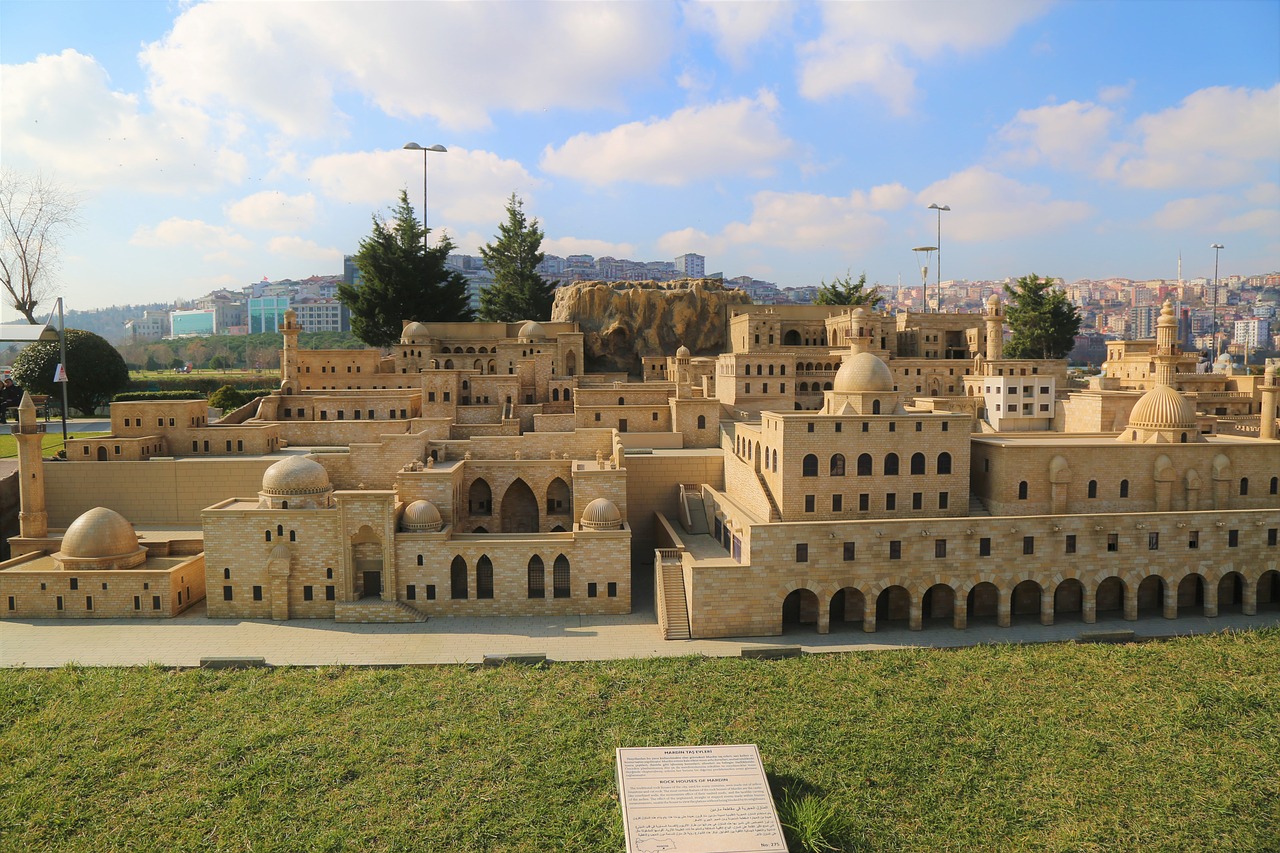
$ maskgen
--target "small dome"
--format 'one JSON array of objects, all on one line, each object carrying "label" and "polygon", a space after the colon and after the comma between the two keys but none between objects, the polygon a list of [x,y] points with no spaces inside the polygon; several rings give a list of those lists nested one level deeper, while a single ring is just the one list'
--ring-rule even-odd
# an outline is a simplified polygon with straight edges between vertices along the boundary
[{"label": "small dome", "polygon": [[885,362],[871,353],[863,352],[846,358],[837,373],[833,385],[833,390],[838,393],[888,392],[893,390],[893,376]]},{"label": "small dome", "polygon": [[61,544],[61,555],[68,557],[86,559],[98,559],[132,554],[139,550],[138,538],[131,524],[117,512],[104,507],[94,507],[78,517],[67,529]]},{"label": "small dome", "polygon": [[402,330],[401,343],[421,343],[430,337],[430,332],[425,325],[419,322],[411,322]]},{"label": "small dome", "polygon": [[441,515],[437,508],[432,502],[425,500],[416,500],[409,504],[402,515],[401,526],[405,532],[435,532],[440,530],[443,524]]},{"label": "small dome", "polygon": [[1174,308],[1171,300],[1166,300],[1162,305],[1159,319],[1157,321],[1157,326],[1166,326],[1177,327],[1177,320],[1174,314]]},{"label": "small dome", "polygon": [[1162,430],[1192,430],[1196,428],[1196,417],[1194,408],[1190,402],[1174,388],[1162,385],[1153,388],[1142,396],[1134,407],[1129,418],[1129,427]]},{"label": "small dome", "polygon": [[317,462],[305,456],[291,456],[272,465],[263,473],[262,493],[272,495],[305,495],[325,493],[331,489],[327,470]]},{"label": "small dome", "polygon": [[622,522],[621,513],[613,502],[605,498],[597,498],[589,503],[583,511],[581,518],[581,525],[588,530],[601,530],[620,529]]},{"label": "small dome", "polygon": [[686,346],[682,344],[676,351],[676,358],[691,358],[691,350]]},{"label": "small dome", "polygon": [[532,340],[539,341],[547,336],[547,330],[542,328],[542,324],[534,320],[530,320],[520,327],[520,337]]}]

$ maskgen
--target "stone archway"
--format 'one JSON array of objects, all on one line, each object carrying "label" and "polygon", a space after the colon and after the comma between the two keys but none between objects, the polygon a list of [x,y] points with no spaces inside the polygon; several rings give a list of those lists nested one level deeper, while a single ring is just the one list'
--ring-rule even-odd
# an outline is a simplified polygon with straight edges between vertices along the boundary
[{"label": "stone archway", "polygon": [[1241,613],[1243,603],[1245,584],[1243,577],[1239,572],[1232,571],[1225,574],[1219,581],[1217,587],[1217,604],[1219,614],[1226,613]]},{"label": "stone archway", "polygon": [[523,479],[517,478],[507,489],[502,498],[501,511],[501,533],[537,533],[539,529],[539,512],[538,501],[530,487]]},{"label": "stone archway", "polygon": [[930,587],[924,594],[922,600],[921,619],[925,623],[932,619],[941,619],[952,620],[954,616],[955,600],[955,593],[952,587],[944,583],[938,583]]},{"label": "stone archway", "polygon": [[1031,580],[1024,580],[1015,586],[1011,593],[1010,602],[1010,612],[1012,616],[1037,616],[1041,615],[1042,587],[1038,582]]},{"label": "stone archway", "polygon": [[369,525],[363,525],[351,538],[351,558],[353,593],[353,598],[377,597],[381,596],[383,585],[383,549],[381,540]]},{"label": "stone archway", "polygon": [[1079,614],[1083,612],[1084,592],[1083,584],[1078,579],[1068,578],[1059,583],[1054,592],[1053,608],[1055,619],[1066,614]]},{"label": "stone archway", "polygon": [[1164,579],[1157,575],[1152,575],[1143,579],[1137,588],[1136,599],[1138,613],[1162,613],[1164,607],[1165,585]]},{"label": "stone archway", "polygon": [[1177,606],[1179,610],[1193,611],[1198,609],[1201,616],[1204,612],[1205,594],[1206,583],[1203,577],[1197,573],[1190,573],[1180,580],[1177,590]]},{"label": "stone archway", "polygon": [[846,587],[837,591],[831,600],[829,610],[829,623],[833,628],[838,625],[859,623],[863,622],[865,610],[865,597],[861,591],[853,587]]},{"label": "stone archway", "polygon": [[807,588],[799,588],[789,593],[783,601],[782,610],[782,632],[811,624],[815,629],[818,618],[819,601],[815,593]]},{"label": "stone archway", "polygon": [[896,625],[900,623],[905,625],[910,619],[911,596],[904,586],[894,585],[886,588],[876,597],[876,625],[878,630],[881,626]]},{"label": "stone archway", "polygon": [[995,585],[989,582],[982,582],[975,585],[969,592],[967,598],[967,617],[971,624],[974,617],[985,618],[997,618],[999,607],[999,590]]}]

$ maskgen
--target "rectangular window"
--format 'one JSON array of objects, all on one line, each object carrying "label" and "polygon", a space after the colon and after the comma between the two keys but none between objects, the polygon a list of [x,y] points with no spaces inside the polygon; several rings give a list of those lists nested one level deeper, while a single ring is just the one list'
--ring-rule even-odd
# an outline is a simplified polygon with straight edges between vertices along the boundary
[{"label": "rectangular window", "polygon": [[436,587],[432,584],[428,584],[426,587],[426,596],[427,600],[435,600],[436,596]]},{"label": "rectangular window", "polygon": [[93,611],[93,596],[86,596],[86,611]]},{"label": "rectangular window", "polygon": [[1191,531],[1188,535],[1188,549],[1198,549],[1199,541],[1199,531]]},{"label": "rectangular window", "polygon": [[153,610],[161,610],[161,600],[160,596],[156,595],[152,597],[152,602]]},{"label": "rectangular window", "polygon": [[1065,554],[1072,554],[1076,553],[1077,546],[1076,541],[1076,534],[1067,534],[1065,538]]},{"label": "rectangular window", "polygon": [[795,561],[798,563],[803,563],[808,561],[808,548],[807,543],[801,543],[795,545]]},{"label": "rectangular window", "polygon": [[856,552],[856,542],[843,542],[843,561],[851,561],[855,560]]},{"label": "rectangular window", "polygon": [[447,391],[443,391],[443,402],[450,402],[451,396],[451,392]]},{"label": "rectangular window", "polygon": [[861,422],[861,431],[865,433],[869,432],[869,422]]},{"label": "rectangular window", "polygon": [[73,591],[78,590],[78,578],[69,578],[69,589]]},{"label": "rectangular window", "polygon": [[915,424],[915,432],[921,432],[923,427],[922,422],[917,421]]},{"label": "rectangular window", "polygon": [[1267,545],[1273,547],[1277,545],[1277,527],[1268,529]]},{"label": "rectangular window", "polygon": [[1147,551],[1160,551],[1160,533],[1147,533]]},{"label": "rectangular window", "polygon": [[979,544],[979,556],[991,556],[991,539],[987,537],[981,537]]},{"label": "rectangular window", "polygon": [[63,598],[62,596],[56,596],[56,610],[61,611],[64,609]]},{"label": "rectangular window", "polygon": [[141,596],[134,596],[133,598],[134,610],[137,611],[141,610]]},{"label": "rectangular window", "polygon": [[889,422],[888,427],[888,432],[896,432],[896,422]]},{"label": "rectangular window", "polygon": [[949,423],[944,420],[941,424],[941,432],[949,432]]},{"label": "rectangular window", "polygon": [[617,582],[609,582],[607,585],[607,597],[617,597]]},{"label": "rectangular window", "polygon": [[1239,531],[1234,529],[1228,531],[1228,547],[1234,548],[1239,546]]},{"label": "rectangular window", "polygon": [[259,602],[263,600],[263,588],[259,585],[254,585],[252,588],[252,599]]},{"label": "rectangular window", "polygon": [[416,585],[412,584],[408,584],[406,588],[406,600],[416,600]]},{"label": "rectangular window", "polygon": [[[11,612],[16,609],[16,604],[14,596],[8,596],[8,608]],[[135,596],[135,604],[137,600]]]},{"label": "rectangular window", "polygon": [[945,558],[947,554],[947,540],[943,539],[937,539],[935,542],[935,558]]},{"label": "rectangular window", "polygon": [[885,495],[886,506],[886,510],[892,511],[896,509],[896,493],[889,493]]},{"label": "rectangular window", "polygon": [[1118,534],[1112,533],[1107,536],[1107,552],[1118,552]]},{"label": "rectangular window", "polygon": [[[837,421],[834,425],[834,432],[838,433],[842,432],[842,423]],[[782,390],[785,391],[785,385]]]},{"label": "rectangular window", "polygon": [[815,424],[810,421],[807,425],[807,432],[812,434],[815,430]]},{"label": "rectangular window", "polygon": [[894,560],[901,559],[901,540],[891,540],[889,543],[889,559]]},{"label": "rectangular window", "polygon": [[949,508],[949,492],[940,492],[938,496],[938,506],[939,510],[945,510]]},{"label": "rectangular window", "polygon": [[597,583],[593,582],[589,582],[587,585],[587,598],[593,598],[597,597]]},{"label": "rectangular window", "polygon": [[223,587],[223,595],[224,601],[233,601],[233,587],[229,585]]},{"label": "rectangular window", "polygon": [[917,493],[912,494],[912,510],[921,510],[923,507],[923,493]]},{"label": "rectangular window", "polygon": [[804,498],[805,513],[811,513],[815,511],[815,503],[816,499],[814,495],[805,495]]},{"label": "rectangular window", "polygon": [[859,511],[864,512],[869,511],[869,494],[865,493],[859,494]]},{"label": "rectangular window", "polygon": [[840,494],[833,494],[831,500],[832,505],[831,507],[833,512],[841,512],[843,508],[843,496]]},{"label": "rectangular window", "polygon": [[332,585],[327,585],[325,588],[325,599],[328,601],[332,601],[336,600],[336,587]]},{"label": "rectangular window", "polygon": [[1023,536],[1023,555],[1030,555],[1034,554],[1034,536]]},{"label": "rectangular window", "polygon": [[313,586],[307,585],[303,587],[303,597],[304,601],[312,601],[314,596],[313,595]]}]

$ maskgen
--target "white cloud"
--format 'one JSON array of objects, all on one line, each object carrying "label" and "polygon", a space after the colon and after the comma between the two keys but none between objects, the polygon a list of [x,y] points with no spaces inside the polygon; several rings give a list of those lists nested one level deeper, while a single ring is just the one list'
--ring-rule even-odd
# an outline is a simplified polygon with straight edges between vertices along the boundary
[{"label": "white cloud", "polygon": [[1186,97],[1178,106],[1140,117],[1132,124],[1139,141],[1115,146],[1104,167],[1107,174],[1126,186],[1147,189],[1222,188],[1275,177],[1276,152],[1280,150],[1280,83],[1267,90],[1223,87],[1204,88]]},{"label": "white cloud", "polygon": [[[533,176],[517,161],[502,158],[491,152],[452,147],[445,154],[427,154],[428,221],[432,229],[454,226],[458,222],[491,224],[504,217],[505,206],[512,191],[518,193],[528,205],[533,191],[545,184]],[[401,189],[406,189],[413,207],[421,214],[423,173],[423,154],[397,149],[338,154],[317,158],[307,168],[307,176],[325,194],[341,201],[368,206],[380,212],[393,205]]]},{"label": "white cloud", "polygon": [[222,144],[226,139],[226,128],[217,127],[199,110],[177,105],[146,112],[137,96],[111,90],[106,70],[93,58],[69,49],[57,55],[42,55],[30,63],[0,67],[4,83],[0,90],[0,133],[3,137],[6,164],[14,167],[51,169],[67,180],[88,189],[118,184],[141,190],[185,193],[243,179],[246,166],[244,157]]},{"label": "white cloud", "polygon": [[897,184],[872,188],[869,192],[856,191],[840,197],[798,192],[761,192],[752,197],[753,208],[750,222],[731,222],[716,236],[691,228],[670,232],[657,239],[658,248],[673,256],[694,246],[701,254],[720,254],[735,246],[770,246],[793,250],[825,250],[835,246],[846,252],[858,252],[872,249],[881,242],[887,231],[887,222],[873,211],[899,207],[910,199],[910,193]]},{"label": "white cloud", "polygon": [[341,250],[329,247],[323,247],[313,241],[293,235],[273,237],[268,243],[267,249],[271,252],[298,261],[307,261],[326,265],[330,268],[341,266],[343,255]]},{"label": "white cloud", "polygon": [[1019,111],[998,133],[998,137],[1010,146],[1009,157],[1011,161],[1023,165],[1033,165],[1044,162],[1054,167],[1075,169],[1088,168],[1096,162],[1096,156],[1107,144],[1117,117],[1112,110],[1094,103],[1074,101]]},{"label": "white cloud", "polygon": [[862,2],[828,2],[821,6],[825,32],[817,39],[800,46],[799,90],[804,97],[816,100],[865,89],[880,97],[896,115],[908,113],[916,97],[915,66],[935,59],[945,52],[970,53],[1002,44],[1023,24],[1039,16],[1047,5],[1042,2],[999,0],[970,0],[964,3],[946,2],[880,3]]},{"label": "white cloud", "polygon": [[1131,96],[1135,88],[1135,81],[1131,79],[1124,84],[1105,86],[1099,89],[1098,100],[1104,103],[1117,103],[1128,100]]},{"label": "white cloud", "polygon": [[393,117],[432,117],[450,128],[487,127],[493,110],[532,111],[555,107],[584,108],[617,106],[617,92],[624,83],[656,77],[670,51],[674,14],[672,7],[641,3],[503,3],[207,3],[186,8],[163,39],[144,47],[142,58],[153,79],[153,96],[159,103],[187,103],[209,108],[246,110],[293,136],[322,132],[330,134],[345,121],[334,96],[351,91]]},{"label": "white cloud", "polygon": [[140,226],[129,240],[131,245],[147,247],[169,247],[173,246],[188,247],[205,250],[247,250],[253,245],[249,240],[224,226],[218,226],[199,220],[172,217],[152,227]]},{"label": "white cloud", "polygon": [[716,43],[717,51],[735,65],[741,66],[745,63],[748,51],[767,37],[785,35],[795,7],[789,3],[759,0],[755,2],[690,2],[683,6],[685,22],[692,27],[709,33]]},{"label": "white cloud", "polygon": [[678,186],[716,176],[746,174],[757,176],[771,174],[773,162],[793,150],[793,143],[782,134],[774,120],[779,104],[771,92],[761,92],[754,98],[745,98],[706,106],[682,108],[667,118],[625,124],[600,134],[577,134],[558,148],[546,147],[540,163],[544,170],[601,185],[623,181]]},{"label": "white cloud", "polygon": [[921,205],[934,202],[950,206],[954,212],[945,219],[945,235],[948,239],[966,242],[998,241],[1051,232],[1066,225],[1085,220],[1094,213],[1088,203],[1052,199],[1048,188],[1021,183],[980,166],[975,166],[953,175],[926,188],[916,196]]},{"label": "white cloud", "polygon": [[1265,235],[1280,233],[1280,210],[1276,207],[1280,199],[1280,187],[1275,184],[1264,184],[1251,189],[1244,198],[1223,194],[1215,194],[1199,197],[1177,199],[1166,204],[1150,218],[1153,225],[1166,230],[1185,230],[1200,233],[1231,233],[1258,231]]},{"label": "white cloud", "polygon": [[295,196],[291,196],[279,191],[264,191],[249,196],[228,206],[227,213],[231,221],[244,227],[280,231],[300,230],[310,226],[315,221],[317,208],[315,196],[310,193]]},{"label": "white cloud", "polygon": [[596,257],[636,258],[637,248],[633,243],[615,243],[597,239],[566,236],[562,237],[544,239],[541,248],[544,253],[565,256],[573,254],[590,254]]}]

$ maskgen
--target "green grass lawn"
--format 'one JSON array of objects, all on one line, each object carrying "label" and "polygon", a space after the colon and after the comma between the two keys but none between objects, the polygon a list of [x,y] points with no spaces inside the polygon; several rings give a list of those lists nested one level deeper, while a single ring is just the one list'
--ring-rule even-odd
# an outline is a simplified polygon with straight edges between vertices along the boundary
[{"label": "green grass lawn", "polygon": [[[42,439],[43,456],[50,457],[65,448],[64,442],[62,437],[60,421],[50,421],[46,426],[47,430]],[[5,432],[0,432],[0,458],[17,458],[17,446],[12,434],[8,432],[8,427],[0,427]],[[68,433],[68,438],[84,438],[110,434],[106,432],[76,431],[69,428]]]},{"label": "green grass lawn", "polygon": [[612,758],[617,746],[757,742],[778,798],[808,798],[809,812],[836,816],[826,830],[845,851],[1280,851],[1280,629],[1126,646],[1035,645],[869,652],[773,661],[698,658],[559,664],[543,668],[276,669],[233,672],[66,668],[54,671],[0,670],[0,850],[243,850],[620,851],[623,845]]}]

